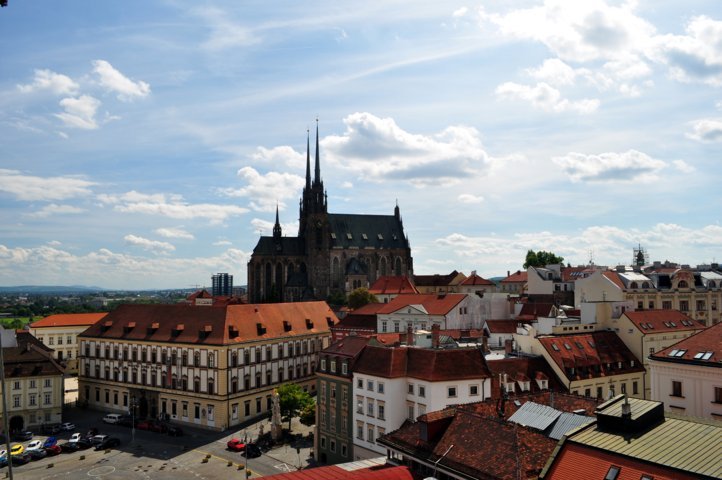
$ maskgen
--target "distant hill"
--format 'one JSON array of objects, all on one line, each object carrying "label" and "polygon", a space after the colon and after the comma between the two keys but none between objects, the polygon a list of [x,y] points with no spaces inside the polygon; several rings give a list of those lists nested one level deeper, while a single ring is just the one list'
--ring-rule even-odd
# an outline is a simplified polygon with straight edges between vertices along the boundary
[{"label": "distant hill", "polygon": [[53,294],[57,295],[80,294],[87,294],[105,291],[108,290],[101,287],[89,286],[80,286],[76,285],[72,286],[47,286],[27,285],[25,286],[0,286],[0,294],[9,294],[18,295],[25,294],[32,295]]}]

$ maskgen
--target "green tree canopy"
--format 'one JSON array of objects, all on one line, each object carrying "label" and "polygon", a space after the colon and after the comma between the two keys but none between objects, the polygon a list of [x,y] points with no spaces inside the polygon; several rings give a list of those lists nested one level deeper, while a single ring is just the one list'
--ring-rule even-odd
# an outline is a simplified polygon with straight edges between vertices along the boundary
[{"label": "green tree canopy", "polygon": [[286,383],[277,388],[279,396],[280,409],[283,420],[288,420],[289,424],[289,432],[291,429],[291,419],[296,416],[309,405],[313,405],[314,401],[308,392],[303,390],[298,384],[292,383]]},{"label": "green tree canopy", "polygon": [[315,402],[312,398],[312,402],[307,405],[300,411],[299,415],[299,419],[302,424],[306,426],[311,426],[315,424],[316,420],[316,407]]},{"label": "green tree canopy", "polygon": [[530,249],[527,253],[525,262],[523,266],[526,270],[529,266],[536,267],[544,267],[551,264],[561,264],[565,258],[556,255],[552,252],[549,252],[541,250],[537,252]]},{"label": "green tree canopy", "polygon": [[352,309],[356,309],[370,303],[378,303],[378,299],[365,287],[361,287],[352,291],[348,296],[348,306]]}]

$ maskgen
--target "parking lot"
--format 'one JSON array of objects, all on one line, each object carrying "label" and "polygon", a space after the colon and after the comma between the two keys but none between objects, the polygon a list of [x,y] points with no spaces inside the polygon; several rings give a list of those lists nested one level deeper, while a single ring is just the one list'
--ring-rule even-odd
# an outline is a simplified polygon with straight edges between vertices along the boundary
[{"label": "parking lot", "polygon": [[[13,477],[20,479],[39,479],[95,477],[102,479],[140,478],[184,480],[182,479],[246,478],[246,461],[242,453],[229,451],[225,445],[232,437],[253,440],[263,428],[269,432],[268,420],[264,420],[241,429],[222,432],[212,432],[183,426],[184,436],[174,437],[159,433],[106,424],[102,422],[103,412],[75,408],[64,413],[64,420],[75,423],[78,428],[74,431],[85,433],[91,428],[97,428],[99,434],[106,434],[120,439],[121,445],[115,449],[97,451],[90,449],[49,457],[31,462],[25,465],[13,467]],[[282,445],[265,452],[261,457],[248,459],[248,470],[252,472],[251,477],[264,476],[309,467],[311,439],[304,435],[294,443]],[[57,435],[58,443],[65,443],[73,432],[64,432]],[[309,429],[294,422],[294,432],[308,433]],[[36,435],[33,439],[45,439],[45,435]],[[0,475],[9,469],[4,467]]]}]

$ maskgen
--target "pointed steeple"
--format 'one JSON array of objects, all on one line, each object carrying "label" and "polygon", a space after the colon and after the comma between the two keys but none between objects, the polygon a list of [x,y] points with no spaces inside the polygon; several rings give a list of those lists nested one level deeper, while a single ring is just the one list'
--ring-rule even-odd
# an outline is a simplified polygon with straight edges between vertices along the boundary
[{"label": "pointed steeple", "polygon": [[310,132],[308,128],[307,130],[307,154],[306,177],[306,189],[310,190],[311,186],[311,181],[310,158]]},{"label": "pointed steeple", "polygon": [[273,228],[273,236],[274,240],[279,241],[282,235],[282,230],[280,225],[278,204],[277,203],[276,210],[276,215],[275,224]]},{"label": "pointed steeple", "polygon": [[316,140],[315,163],[315,169],[314,184],[318,184],[321,182],[320,169],[319,141],[318,118],[316,120]]}]

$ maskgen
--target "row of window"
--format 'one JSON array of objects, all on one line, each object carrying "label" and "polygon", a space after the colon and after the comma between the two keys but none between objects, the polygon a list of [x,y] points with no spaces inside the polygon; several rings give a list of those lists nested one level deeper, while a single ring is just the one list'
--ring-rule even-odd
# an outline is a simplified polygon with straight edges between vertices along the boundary
[{"label": "row of window", "polygon": [[[332,409],[328,411],[328,413],[326,409],[320,409],[320,429],[329,431],[332,433],[336,433],[336,411]],[[348,419],[348,415],[346,411],[342,409],[341,414],[341,433],[346,435],[347,431]],[[327,423],[327,419],[331,419],[329,423]]]},{"label": "row of window", "polygon": [[[200,403],[194,403],[193,406],[194,415],[193,416],[194,420],[199,421],[203,418],[207,418],[209,422],[214,422],[214,405],[209,404],[203,409]],[[111,401],[111,390],[105,388],[104,393],[104,400],[105,404],[119,407],[119,391],[115,390],[112,391],[112,404]],[[175,400],[171,400],[170,413],[167,409],[167,402],[164,398],[161,403],[161,413],[171,415],[175,418],[178,414],[178,402]],[[181,416],[188,419],[188,412],[189,402],[185,401],[181,401]],[[129,407],[129,402],[128,393],[124,392],[122,396],[122,405],[125,409]],[[95,402],[101,402],[101,389],[96,386],[94,394]],[[90,395],[90,389],[86,386],[85,393],[88,399]]]},{"label": "row of window", "polygon": [[[110,366],[105,366],[102,377],[100,365],[95,365],[94,374],[94,378],[134,384],[145,385],[155,387],[168,388],[189,391],[188,375],[184,375],[179,379],[177,375],[173,374],[169,377],[167,371],[160,372],[160,382],[158,382],[158,371],[152,369],[149,376],[147,370],[142,370],[138,376],[138,369],[134,368],[129,371],[127,367],[122,369],[114,368],[111,377],[111,370]],[[208,378],[203,393],[215,394],[215,380],[212,378]],[[201,393],[201,382],[200,378],[196,376],[193,380],[192,391],[197,393]],[[85,363],[84,368],[84,375],[90,377],[91,368],[89,363]]]},{"label": "row of window", "polygon": [[[321,380],[320,385],[320,391],[319,404],[326,404],[327,390],[327,382]],[[337,394],[337,385],[334,383],[330,383],[329,392],[332,406],[336,406],[335,405]],[[348,399],[348,387],[342,385],[342,403],[347,405]]]},{"label": "row of window", "polygon": [[[28,395],[28,406],[32,407],[34,406],[38,406],[38,402],[40,398],[43,398],[43,405],[52,405],[52,393],[44,393],[43,395],[32,393]],[[22,395],[13,395],[13,408],[22,408]]]},{"label": "row of window", "polygon": [[[158,348],[140,348],[140,356],[138,347],[128,348],[117,345],[105,345],[104,347],[98,346],[95,350],[95,358],[101,358],[131,361],[136,361],[176,365],[179,359],[177,351],[173,350],[170,355],[164,348],[158,356]],[[197,351],[193,353],[191,366],[206,366],[210,368],[215,368],[215,357],[212,352],[208,353],[206,365],[201,365],[201,353]],[[189,351],[183,351],[180,356],[181,366],[189,366]],[[90,342],[84,342],[84,356],[92,359]]]},{"label": "row of window", "polygon": [[[313,361],[309,370],[308,364],[294,366],[289,365],[284,368],[277,368],[277,383],[282,383],[288,380],[300,379],[300,378],[314,374],[315,364]],[[260,372],[256,372],[255,377],[255,383],[251,385],[251,376],[247,374],[243,376],[243,390],[249,390],[252,388],[258,388],[273,384],[273,376],[271,370],[266,370],[265,379],[265,383],[262,384],[263,376]],[[231,384],[230,393],[236,393],[240,391],[241,384],[238,378],[234,376],[231,380]]]},{"label": "row of window", "polygon": [[[707,305],[705,300],[696,300],[695,303],[696,311],[701,312],[707,311]],[[690,302],[687,300],[679,300],[679,311],[686,312],[690,311]],[[673,300],[664,300],[661,302],[663,310],[669,310],[673,309]],[[644,300],[637,300],[637,310],[644,310],[645,306]],[[647,300],[647,308],[651,310],[655,308],[655,300]],[[717,304],[716,300],[711,300],[711,310],[716,311],[717,309]]]},{"label": "row of window", "polygon": [[[332,453],[336,453],[337,447],[336,440],[332,438],[328,443],[328,450]],[[341,457],[348,457],[348,447],[346,443],[341,443],[340,451]],[[320,436],[320,448],[325,450],[327,447],[327,440],[325,436]]]},{"label": "row of window", "polygon": [[[676,381],[672,380],[672,391],[669,396],[675,397],[684,398],[683,391],[683,386],[681,381]],[[714,387],[712,403],[722,404],[722,387]]]},{"label": "row of window", "polygon": [[[421,322],[417,324],[411,322],[407,322],[404,328],[406,329],[410,326],[418,325],[418,329],[423,330],[427,330],[427,322]],[[393,332],[397,333],[401,332],[401,328],[400,321],[393,321]],[[385,320],[381,320],[381,333],[388,333],[388,322]],[[431,322],[431,325],[441,326],[440,322]],[[467,307],[462,307],[466,313]]]},{"label": "row of window", "polygon": [[[38,388],[38,382],[34,379],[28,381],[28,389],[34,389]],[[44,388],[52,388],[52,379],[48,378],[43,380],[43,384]],[[13,390],[21,390],[21,381],[15,380],[13,383]]]},{"label": "row of window", "polygon": [[[631,395],[639,395],[639,386],[637,381],[632,381],[632,390]],[[620,391],[619,393],[624,394],[628,394],[627,383],[622,381],[619,385]],[[597,386],[595,393],[598,399],[604,398],[603,386]],[[592,398],[592,387],[584,387],[584,397]],[[615,384],[609,384],[609,396],[613,396],[616,395],[616,388]],[[579,393],[576,389],[573,393],[577,394]]]},{"label": "row of window", "polygon": [[[56,336],[58,337],[52,336],[47,336],[48,345],[54,345],[57,338],[57,345],[63,345],[63,341],[64,337],[61,335]],[[66,340],[66,344],[71,345],[73,342],[73,336],[68,334],[65,338]],[[38,336],[38,339],[41,343],[45,343],[45,337],[41,335],[42,336]]]},{"label": "row of window", "polygon": [[[337,363],[340,363],[340,373],[344,375],[348,374],[348,360],[338,360],[335,358],[329,358],[328,356],[324,356],[321,360],[320,369],[324,372],[328,371],[331,373],[337,373]],[[330,367],[327,371],[327,363]]]},{"label": "row of window", "polygon": [[[377,401],[372,398],[366,398],[366,415],[370,417],[374,417],[380,420],[385,420],[385,402],[379,400]],[[364,397],[360,396],[357,396],[357,408],[356,413],[363,415],[364,413]]]},{"label": "row of window", "polygon": [[276,348],[272,348],[272,346],[260,347],[254,347],[231,352],[230,363],[231,367],[235,367],[239,365],[239,361],[242,357],[243,365],[255,363],[267,362],[273,360],[315,353],[318,348],[319,352],[322,348],[322,339],[310,339],[307,340],[278,344]]},{"label": "row of window", "polygon": [[[385,434],[385,428],[370,424],[365,424],[362,422],[357,422],[356,429],[356,438],[363,441],[364,440],[370,443],[375,443],[375,440]],[[364,438],[364,433],[366,434]]]}]

